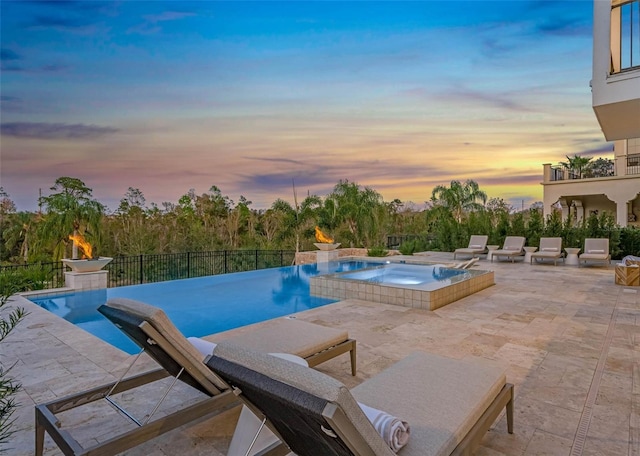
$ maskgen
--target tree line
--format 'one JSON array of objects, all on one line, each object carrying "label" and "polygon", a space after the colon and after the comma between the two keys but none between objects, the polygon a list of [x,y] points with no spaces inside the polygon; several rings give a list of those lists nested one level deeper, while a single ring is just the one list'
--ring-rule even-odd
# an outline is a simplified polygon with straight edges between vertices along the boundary
[{"label": "tree line", "polygon": [[309,195],[298,201],[294,190],[294,204],[278,198],[268,209],[254,209],[250,200],[242,195],[236,203],[215,186],[198,196],[192,189],[174,203],[148,204],[141,189],[130,187],[112,212],[93,197],[92,190],[82,180],[72,177],[59,177],[51,188],[51,194],[39,199],[40,212],[19,211],[7,193],[0,189],[0,262],[11,263],[49,261],[72,256],[70,234],[82,234],[94,247],[95,255],[110,256],[229,249],[285,249],[306,250],[314,248],[315,226],[319,225],[345,246],[362,247],[382,246],[386,241],[386,234],[397,229],[420,233],[424,228],[419,212],[397,200],[385,202],[380,194],[371,188],[346,180],[338,182],[331,193],[324,197]]},{"label": "tree line", "polygon": [[519,235],[527,237],[527,245],[538,245],[540,236],[563,236],[565,246],[580,246],[585,237],[609,237],[612,242],[612,253],[640,254],[640,230],[616,227],[613,215],[605,213],[591,217],[579,223],[572,219],[562,220],[560,212],[555,212],[545,220],[542,215],[542,202],[534,203],[529,209],[517,212],[501,198],[489,198],[474,180],[451,181],[450,185],[440,185],[434,188],[425,209],[397,199],[388,202],[374,189],[346,180],[339,181],[327,196],[308,195],[299,201],[294,188],[293,203],[278,198],[268,209],[254,209],[250,200],[242,195],[236,203],[215,186],[198,196],[192,189],[174,203],[148,204],[141,190],[130,186],[120,201],[117,209],[110,211],[92,196],[92,190],[79,178],[61,177],[55,180],[49,195],[40,198],[38,212],[17,211],[9,195],[0,188],[0,263],[11,264],[56,260],[74,255],[69,235],[80,233],[93,245],[95,256],[120,256],[194,251],[252,249],[312,250],[315,239],[315,226],[319,226],[345,247],[358,247],[381,251],[385,248],[388,235],[411,235],[412,239],[399,249],[405,253],[423,250],[451,251],[467,244],[471,234],[489,234],[489,244],[501,245],[506,235]]}]

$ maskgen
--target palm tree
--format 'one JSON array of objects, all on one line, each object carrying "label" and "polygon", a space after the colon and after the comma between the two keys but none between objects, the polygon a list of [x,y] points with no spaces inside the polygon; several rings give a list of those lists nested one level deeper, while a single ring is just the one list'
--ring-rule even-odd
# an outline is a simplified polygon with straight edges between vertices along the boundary
[{"label": "palm tree", "polygon": [[582,178],[584,173],[591,167],[590,161],[592,160],[592,157],[581,157],[576,154],[572,157],[566,156],[568,162],[560,162],[560,165],[572,172],[578,177],[576,178]]},{"label": "palm tree", "polygon": [[[92,189],[87,187],[84,182],[79,179],[70,177],[61,177],[56,180],[54,186],[50,189],[56,192],[46,197],[41,197],[40,202],[45,208],[45,213],[38,227],[41,242],[54,242],[53,257],[58,260],[64,256],[69,235],[75,235],[89,233],[97,240],[101,225],[101,218],[105,211],[105,207],[92,197]],[[77,258],[78,254],[75,241],[72,250],[72,258]]]},{"label": "palm tree", "polygon": [[295,207],[293,207],[287,202],[281,199],[277,199],[272,205],[271,209],[281,213],[284,222],[283,233],[285,236],[292,231],[295,237],[295,252],[300,252],[301,234],[311,225],[310,221],[318,218],[318,212],[322,205],[322,201],[318,196],[308,194],[300,204],[298,201],[295,182],[292,183],[294,202]]},{"label": "palm tree", "polygon": [[466,212],[482,210],[487,200],[487,196],[485,192],[480,189],[478,184],[472,180],[468,180],[463,184],[459,181],[455,180],[451,182],[450,187],[440,185],[435,187],[432,192],[431,201],[437,206],[441,206],[450,210],[455,220],[460,224]]},{"label": "palm tree", "polygon": [[3,234],[3,240],[8,251],[10,252],[17,251],[17,255],[24,263],[28,262],[30,250],[31,242],[33,234],[36,216],[32,213],[22,211],[10,215],[9,220]]},{"label": "palm tree", "polygon": [[325,200],[321,220],[326,225],[334,228],[343,222],[349,231],[351,247],[356,246],[364,247],[366,240],[377,239],[376,234],[378,230],[380,209],[384,209],[384,204],[381,194],[368,187],[361,188],[358,184],[341,179],[332,192]]}]

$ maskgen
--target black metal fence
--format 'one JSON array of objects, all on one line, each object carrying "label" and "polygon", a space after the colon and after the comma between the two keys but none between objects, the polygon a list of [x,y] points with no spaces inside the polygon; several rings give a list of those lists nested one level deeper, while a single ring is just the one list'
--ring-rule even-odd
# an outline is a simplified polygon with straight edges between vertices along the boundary
[{"label": "black metal fence", "polygon": [[387,249],[397,249],[405,242],[425,237],[422,235],[387,235]]},{"label": "black metal fence", "polygon": [[[114,287],[229,273],[262,269],[292,265],[295,258],[295,251],[287,250],[238,250],[226,251],[191,252],[171,254],[159,254],[115,257],[104,269],[109,271],[108,280],[108,287]],[[64,286],[64,266],[62,262],[29,264],[5,266],[0,266],[0,272],[18,270],[39,271],[48,275],[44,288],[55,288]]]}]

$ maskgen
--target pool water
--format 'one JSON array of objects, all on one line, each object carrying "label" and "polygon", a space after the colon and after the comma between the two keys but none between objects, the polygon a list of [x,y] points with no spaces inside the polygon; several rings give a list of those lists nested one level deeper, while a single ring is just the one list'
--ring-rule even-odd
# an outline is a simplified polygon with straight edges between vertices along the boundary
[{"label": "pool water", "polygon": [[333,298],[310,296],[310,278],[320,274],[351,271],[381,264],[368,261],[345,261],[328,263],[312,264],[227,274],[122,287],[85,291],[62,295],[29,298],[38,305],[130,354],[140,351],[133,342],[95,309],[111,298],[120,297],[138,300],[161,308],[185,336],[199,337],[322,306],[337,301]]},{"label": "pool water", "polygon": [[356,280],[372,283],[391,285],[410,286],[414,289],[434,290],[468,278],[470,274],[467,270],[448,268],[441,265],[419,265],[397,264],[391,264],[360,271],[342,273],[338,277],[343,279]]}]

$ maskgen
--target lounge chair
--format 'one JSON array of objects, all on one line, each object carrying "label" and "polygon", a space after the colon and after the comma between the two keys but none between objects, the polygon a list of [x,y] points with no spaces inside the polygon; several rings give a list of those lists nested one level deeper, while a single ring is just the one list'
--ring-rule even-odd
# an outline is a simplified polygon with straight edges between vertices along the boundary
[{"label": "lounge chair", "polygon": [[598,261],[610,264],[611,257],[609,251],[609,239],[605,238],[585,238],[584,253],[579,256],[579,264],[583,262],[586,264],[589,261]]},{"label": "lounge chair", "polygon": [[[44,437],[45,431],[50,435],[65,455],[95,454],[108,455],[119,453],[142,443],[172,429],[206,416],[213,416],[237,404],[237,399],[226,384],[208,369],[203,362],[205,356],[181,334],[161,309],[133,300],[119,298],[110,300],[98,309],[163,368],[124,379],[124,373],[121,380],[44,404],[36,405],[36,456],[43,455]],[[350,350],[353,376],[355,367],[355,341],[349,338],[345,332],[297,320],[279,319],[280,323],[274,322],[261,333],[271,340],[268,349],[278,351],[290,350],[295,354],[307,355],[312,344],[320,351],[306,357],[310,365],[316,365],[340,354]],[[112,399],[113,395],[168,377],[172,376],[184,382],[204,394],[203,400],[169,415],[153,420],[150,415],[145,423],[131,416]],[[61,429],[56,414],[101,399],[106,400],[139,426],[134,429],[86,448],[82,447],[67,430]],[[294,334],[304,333],[297,350],[294,346]],[[278,347],[273,336],[274,331],[280,331],[282,346]],[[243,338],[238,336],[236,343],[240,343]],[[164,395],[156,407],[163,401]],[[319,343],[324,338],[325,344]]]},{"label": "lounge chair", "polygon": [[409,422],[410,436],[406,445],[398,452],[400,456],[436,456],[454,454],[470,454],[505,407],[508,433],[513,433],[513,385],[507,383],[504,369],[484,360],[457,360],[420,352],[415,352],[379,374],[369,379],[350,391],[342,383],[320,372],[271,356],[222,343],[205,362],[210,369],[232,386],[243,402],[259,416],[263,416],[265,425],[279,437],[292,452],[299,456],[320,455],[391,456],[395,455],[362,411],[359,402]]},{"label": "lounge chair", "polygon": [[540,240],[540,245],[539,250],[531,254],[531,264],[533,264],[533,260],[547,260],[545,259],[553,260],[555,266],[557,264],[557,260],[563,258],[562,245],[562,237],[542,237]]},{"label": "lounge chair", "polygon": [[455,249],[453,258],[456,259],[456,255],[460,254],[469,255],[473,256],[487,253],[487,249],[488,235],[472,235],[469,242],[468,247]]},{"label": "lounge chair", "polygon": [[524,255],[524,250],[525,238],[520,236],[507,236],[505,239],[504,245],[502,249],[497,249],[492,252],[491,261],[497,257],[506,257],[510,259],[513,263],[516,257]]}]

